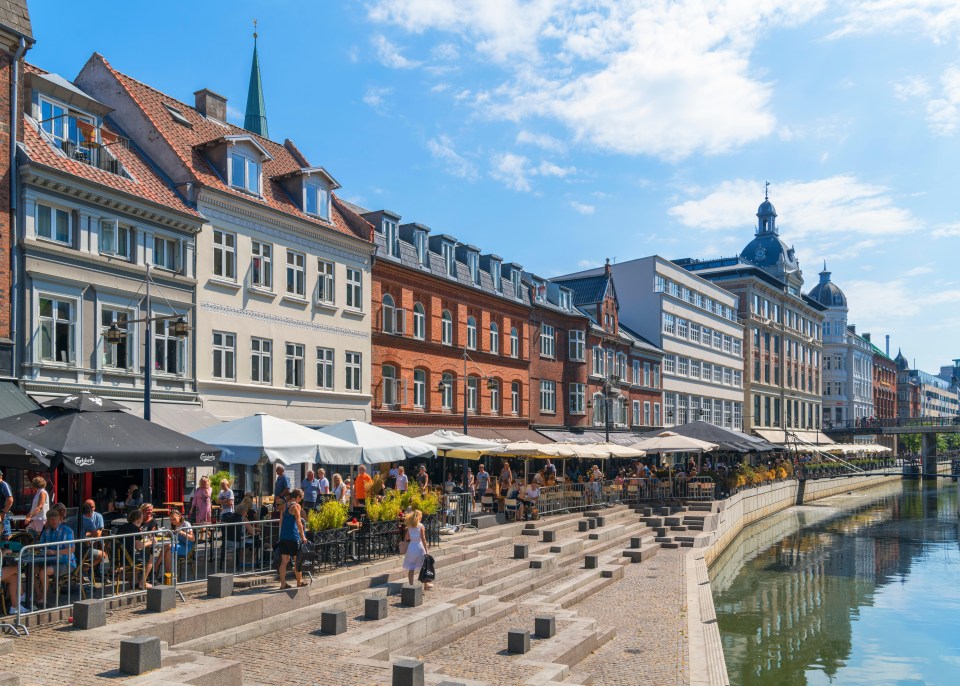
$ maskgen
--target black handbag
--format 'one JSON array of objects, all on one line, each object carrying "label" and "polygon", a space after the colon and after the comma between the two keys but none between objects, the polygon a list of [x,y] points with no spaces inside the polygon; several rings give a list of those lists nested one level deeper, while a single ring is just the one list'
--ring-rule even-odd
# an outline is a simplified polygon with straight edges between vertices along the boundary
[{"label": "black handbag", "polygon": [[308,573],[312,573],[316,566],[316,557],[314,547],[310,542],[300,544],[296,560],[296,566],[298,571]]},{"label": "black handbag", "polygon": [[435,560],[431,555],[427,554],[424,558],[423,564],[419,573],[419,579],[420,583],[429,583],[434,581],[436,576],[435,571]]}]

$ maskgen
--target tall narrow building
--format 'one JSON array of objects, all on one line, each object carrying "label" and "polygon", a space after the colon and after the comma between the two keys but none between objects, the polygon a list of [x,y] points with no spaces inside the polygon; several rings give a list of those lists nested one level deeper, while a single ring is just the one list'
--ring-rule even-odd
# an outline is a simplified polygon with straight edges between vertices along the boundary
[{"label": "tall narrow building", "polygon": [[269,137],[262,85],[257,46],[258,33],[254,31],[254,48],[244,122],[244,128],[265,138]]}]

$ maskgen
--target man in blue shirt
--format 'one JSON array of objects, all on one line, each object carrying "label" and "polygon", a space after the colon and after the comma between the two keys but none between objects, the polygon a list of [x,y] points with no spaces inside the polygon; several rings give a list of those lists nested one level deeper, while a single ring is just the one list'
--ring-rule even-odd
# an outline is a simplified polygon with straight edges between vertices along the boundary
[{"label": "man in blue shirt", "polygon": [[0,540],[9,540],[11,533],[11,527],[9,518],[11,509],[14,501],[12,491],[8,483],[3,480],[3,472],[0,470],[0,518],[2,518],[2,534],[0,534]]},{"label": "man in blue shirt", "polygon": [[[69,573],[76,567],[76,563],[73,551],[74,545],[67,544],[58,546],[52,545],[36,551],[36,556],[29,556],[28,563],[35,565],[35,597],[42,600],[44,607],[46,606],[46,593],[49,579],[55,575],[59,577]],[[41,534],[39,544],[69,543],[75,539],[73,530],[61,521],[61,515],[58,509],[51,508],[47,515],[47,523]]]},{"label": "man in blue shirt", "polygon": [[[94,510],[94,504],[92,500],[86,500],[81,509],[82,516],[81,521],[81,533],[85,539],[96,539],[102,537],[104,525],[102,515]],[[99,548],[99,544],[94,545],[92,541],[82,544],[81,557],[82,558],[88,555],[94,567],[102,562],[105,553]]]},{"label": "man in blue shirt", "polygon": [[301,484],[301,489],[304,493],[303,508],[307,510],[311,510],[316,508],[319,490],[320,490],[320,480],[315,478],[314,470],[308,470],[304,479]]},{"label": "man in blue shirt", "polygon": [[291,484],[289,479],[285,474],[285,468],[281,465],[276,465],[276,477],[273,496],[274,494],[273,510],[275,515],[278,516],[287,497],[290,491]]}]

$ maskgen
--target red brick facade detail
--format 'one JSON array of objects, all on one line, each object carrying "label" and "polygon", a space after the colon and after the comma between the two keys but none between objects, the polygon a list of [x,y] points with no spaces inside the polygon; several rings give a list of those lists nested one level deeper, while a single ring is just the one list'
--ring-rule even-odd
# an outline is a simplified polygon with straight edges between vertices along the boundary
[{"label": "red brick facade detail", "polygon": [[11,311],[12,293],[11,289],[10,254],[13,243],[11,232],[10,166],[11,136],[10,124],[12,115],[10,103],[11,83],[14,66],[12,60],[13,54],[2,51],[0,55],[0,292],[4,293],[0,300],[0,338],[9,339],[11,334]]},{"label": "red brick facade detail", "polygon": [[[440,426],[462,430],[464,393],[463,351],[467,344],[468,317],[476,320],[476,349],[468,349],[467,376],[477,376],[479,407],[469,413],[469,426],[526,428],[529,424],[528,408],[529,386],[529,307],[521,302],[514,303],[466,286],[385,260],[377,260],[373,266],[372,305],[372,361],[371,384],[373,422],[385,426]],[[389,294],[400,312],[403,333],[383,333],[383,298]],[[384,364],[394,368],[397,381],[392,405],[385,405]],[[442,393],[438,387],[444,374],[453,376],[452,408],[442,408]],[[415,406],[414,377],[415,369],[425,372],[425,401],[422,407]],[[418,302],[425,310],[425,334],[423,340],[414,337],[414,308]],[[442,344],[442,314],[449,311],[453,321],[453,344]],[[496,414],[492,409],[489,379],[499,383],[500,407]],[[518,414],[511,411],[511,386],[519,383],[520,397]],[[512,328],[517,329],[520,350],[517,358],[510,357]],[[491,323],[495,323],[498,352],[491,352]]]},{"label": "red brick facade detail", "polygon": [[[570,360],[570,332],[578,330],[584,333],[590,326],[585,316],[566,315],[544,307],[535,307],[530,328],[530,387],[532,392],[529,401],[530,419],[535,426],[583,427],[588,425],[588,410],[585,400],[583,413],[570,413],[569,390],[571,383],[587,383],[589,357],[589,350],[585,345],[583,361]],[[542,412],[539,395],[541,379],[556,382],[556,413]],[[541,355],[540,338],[544,325],[554,327],[555,352],[553,357]]]},{"label": "red brick facade detail", "polygon": [[875,354],[873,358],[873,384],[874,416],[878,418],[893,418],[897,416],[897,371],[896,364],[884,355]]}]

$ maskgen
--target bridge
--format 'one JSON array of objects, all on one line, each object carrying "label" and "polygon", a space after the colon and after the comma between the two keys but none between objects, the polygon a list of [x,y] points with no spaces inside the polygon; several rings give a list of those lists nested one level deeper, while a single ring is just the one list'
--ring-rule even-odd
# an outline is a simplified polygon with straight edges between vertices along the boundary
[{"label": "bridge", "polygon": [[922,467],[919,471],[923,478],[936,477],[937,445],[937,434],[960,434],[960,415],[952,417],[866,418],[844,421],[824,422],[822,432],[832,438],[857,434],[895,435],[920,435],[922,440],[921,447]]}]

